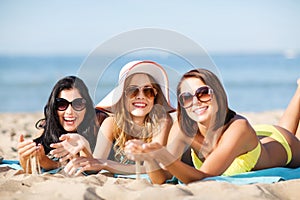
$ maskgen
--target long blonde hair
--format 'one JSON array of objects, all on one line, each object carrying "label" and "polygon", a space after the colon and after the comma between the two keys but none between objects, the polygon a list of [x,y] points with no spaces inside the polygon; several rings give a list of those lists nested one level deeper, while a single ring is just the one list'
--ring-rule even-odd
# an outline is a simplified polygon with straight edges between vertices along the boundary
[{"label": "long blonde hair", "polygon": [[[124,147],[127,140],[134,139],[140,139],[147,143],[151,142],[154,133],[159,133],[160,129],[160,125],[159,121],[163,118],[170,117],[168,112],[164,109],[162,109],[165,105],[169,105],[162,91],[160,86],[155,82],[154,78],[147,74],[146,74],[149,78],[152,86],[157,90],[157,94],[154,100],[154,105],[150,112],[145,117],[144,122],[144,126],[140,126],[134,123],[130,114],[127,110],[125,106],[125,98],[124,92],[119,102],[115,106],[115,113],[114,117],[115,121],[113,131],[114,143],[113,147],[115,154],[114,156],[116,160],[122,163],[127,163],[128,161],[124,153]],[[134,74],[130,76],[125,80],[124,89],[128,86]],[[138,132],[140,134],[135,134]]]}]

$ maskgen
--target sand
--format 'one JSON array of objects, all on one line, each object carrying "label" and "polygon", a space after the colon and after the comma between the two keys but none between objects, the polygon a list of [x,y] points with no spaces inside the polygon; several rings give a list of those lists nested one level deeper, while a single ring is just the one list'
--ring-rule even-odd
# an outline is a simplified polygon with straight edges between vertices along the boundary
[{"label": "sand", "polygon": [[[79,199],[167,199],[222,199],[299,199],[300,179],[286,181],[270,184],[234,185],[234,184],[209,181],[202,181],[193,183],[186,185],[174,185],[170,184],[158,185],[153,185],[144,179],[138,180],[119,178],[113,178],[107,175],[100,174],[87,176],[73,177],[68,177],[63,174],[48,175],[50,174],[36,175],[19,174],[21,172],[5,167],[0,167],[0,199],[28,199],[32,200],[49,199],[70,199],[74,200]],[[18,137],[22,132],[28,139],[33,137],[38,133],[34,126],[35,122],[42,117],[42,113],[0,113],[0,133],[1,137],[0,144],[0,155],[6,159],[17,159],[16,147]],[[249,119],[252,124],[265,123],[276,124],[282,113],[282,110],[269,112],[259,113],[242,113]]]}]

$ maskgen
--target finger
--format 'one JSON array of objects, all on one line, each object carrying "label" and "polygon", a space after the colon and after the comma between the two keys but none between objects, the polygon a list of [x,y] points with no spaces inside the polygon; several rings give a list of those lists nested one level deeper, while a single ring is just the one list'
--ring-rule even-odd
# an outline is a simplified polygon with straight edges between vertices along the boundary
[{"label": "finger", "polygon": [[79,163],[79,168],[78,166],[75,173],[75,177],[76,176],[80,175],[82,172],[89,170],[91,170],[92,167],[89,161],[87,161]]},{"label": "finger", "polygon": [[62,162],[64,162],[72,159],[73,156],[70,154],[65,155],[67,156],[60,157],[59,161]]},{"label": "finger", "polygon": [[24,135],[22,133],[19,137],[18,143],[19,141],[19,143],[24,141]]},{"label": "finger", "polygon": [[59,148],[53,149],[49,152],[53,155],[58,154],[59,154],[67,150],[63,149],[65,148],[60,147]]},{"label": "finger", "polygon": [[92,165],[88,162],[84,162],[86,163],[82,163],[81,162],[80,167],[78,167],[76,171],[75,176],[78,176],[85,171],[92,170],[93,170]]},{"label": "finger", "polygon": [[78,167],[80,166],[76,164],[76,159],[74,159],[69,162],[68,163],[64,168],[65,173],[67,173],[69,175],[73,175]]},{"label": "finger", "polygon": [[129,140],[124,144],[127,145],[133,145],[138,144],[137,140],[135,139],[131,139],[133,140]]},{"label": "finger", "polygon": [[57,158],[64,157],[68,155],[69,154],[71,153],[67,151],[67,150],[63,148],[59,148],[57,149],[52,150],[51,149],[50,154]]},{"label": "finger", "polygon": [[32,152],[36,150],[36,144],[33,142],[29,142],[28,144],[27,142],[25,146],[25,144],[20,147],[18,147],[18,154],[24,154],[25,152],[32,151]]},{"label": "finger", "polygon": [[29,145],[34,145],[35,147],[36,143],[31,140],[26,140],[28,141],[24,141],[17,144],[17,148],[20,149],[21,149]]},{"label": "finger", "polygon": [[124,149],[124,152],[129,155],[133,155],[142,153],[141,150],[134,147],[131,147]]},{"label": "finger", "polygon": [[136,152],[136,149],[132,146],[127,146],[124,148],[124,152],[127,154],[130,154]]},{"label": "finger", "polygon": [[70,170],[73,166],[73,163],[71,161],[67,163],[68,164],[64,166],[64,172],[68,174]]},{"label": "finger", "polygon": [[32,155],[36,155],[36,147],[35,147],[28,149],[25,151],[19,154],[19,156],[24,158],[28,157]]},{"label": "finger", "polygon": [[68,174],[70,175],[74,175],[78,169],[80,167],[75,166],[71,166],[73,167],[69,170]]},{"label": "finger", "polygon": [[57,142],[59,143],[54,143],[50,144],[51,149],[52,148],[56,148],[54,149],[58,148],[63,147],[63,146],[62,142]]},{"label": "finger", "polygon": [[80,165],[81,167],[81,163],[87,162],[87,161],[86,157],[76,157],[78,158],[73,158],[71,161],[73,166],[79,167]]},{"label": "finger", "polygon": [[69,139],[71,137],[67,134],[64,134],[60,136],[59,139],[60,140],[62,141],[65,140]]}]

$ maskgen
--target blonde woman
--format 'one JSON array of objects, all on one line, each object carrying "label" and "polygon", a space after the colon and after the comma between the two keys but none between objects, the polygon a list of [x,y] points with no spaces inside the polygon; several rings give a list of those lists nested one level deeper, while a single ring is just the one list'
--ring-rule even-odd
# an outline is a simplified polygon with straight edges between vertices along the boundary
[{"label": "blonde woman", "polygon": [[[124,152],[125,143],[129,140],[134,139],[139,139],[145,143],[152,142],[156,142],[163,146],[166,146],[169,131],[172,125],[172,119],[169,113],[175,110],[170,104],[169,98],[168,79],[165,71],[161,66],[154,62],[150,61],[134,61],[125,65],[121,70],[119,76],[119,85],[107,95],[97,106],[97,108],[111,113],[111,116],[105,119],[99,131],[93,156],[89,155],[85,157],[79,157],[73,160],[65,167],[65,171],[70,174],[78,173],[89,170],[98,171],[105,169],[113,173],[131,174],[135,172],[134,162],[128,160]],[[145,172],[144,168],[141,172]]]}]

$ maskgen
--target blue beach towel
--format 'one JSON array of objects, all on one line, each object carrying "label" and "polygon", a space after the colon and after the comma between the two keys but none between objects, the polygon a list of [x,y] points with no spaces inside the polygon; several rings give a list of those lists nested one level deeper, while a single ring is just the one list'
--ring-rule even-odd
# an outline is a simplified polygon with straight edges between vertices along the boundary
[{"label": "blue beach towel", "polygon": [[[18,160],[4,160],[6,159],[2,160],[1,165],[0,163],[0,167],[8,167],[15,170],[23,170],[23,169],[20,164]],[[44,173],[55,174],[59,172],[62,168],[58,168],[56,169],[51,170],[47,171],[46,171],[42,169],[42,173]]]},{"label": "blue beach towel", "polygon": [[[2,162],[0,162],[0,167],[8,167],[15,170],[23,170],[23,169],[18,160],[2,160]],[[41,172],[43,173],[52,174],[56,174],[60,172],[63,168],[64,167],[60,167],[55,169],[49,170],[42,169]],[[82,172],[82,174],[87,176],[88,175],[97,173],[95,172]]]},{"label": "blue beach towel", "polygon": [[[277,167],[275,168],[271,168],[267,169],[248,172],[232,176],[218,176],[206,178],[200,181],[207,181],[211,180],[221,182],[226,182],[239,185],[242,185],[258,183],[273,183],[281,181],[296,179],[300,179],[300,168],[291,168]],[[6,166],[16,170],[23,170],[18,160],[5,160],[5,159],[1,161],[0,167],[4,167]],[[125,175],[115,174],[115,178],[125,178],[136,179],[136,174],[129,175]],[[54,169],[49,171],[42,171],[45,173],[54,174],[59,172],[63,168]],[[173,179],[166,181],[169,183],[181,183],[174,177]],[[151,180],[147,174],[140,174],[141,178],[144,179]]]},{"label": "blue beach towel", "polygon": [[273,183],[286,180],[299,179],[300,179],[300,167],[292,169],[292,168],[277,167],[275,168],[271,168],[267,169],[248,172],[232,176],[220,176],[210,177],[203,180],[203,181],[212,180],[222,182],[227,182],[239,185],[241,185],[259,183]]},{"label": "blue beach towel", "polygon": [[4,160],[6,159],[2,160],[1,165],[0,163],[0,167],[6,167],[6,166],[16,170],[22,170],[22,166],[21,168],[20,164],[18,160]]},{"label": "blue beach towel", "polygon": [[[278,168],[273,168],[255,171],[248,172],[232,176],[217,176],[206,178],[200,181],[211,181],[226,182],[238,185],[242,185],[260,183],[273,183],[281,181],[296,179],[300,179],[300,167],[294,169],[290,168],[276,167]],[[129,175],[123,175],[117,174],[113,177],[120,178],[126,178],[135,179],[136,175],[135,174]],[[166,183],[178,184],[184,184],[175,177],[171,179],[166,181]],[[150,181],[149,175],[145,174],[141,174],[141,178],[146,179]]]}]

